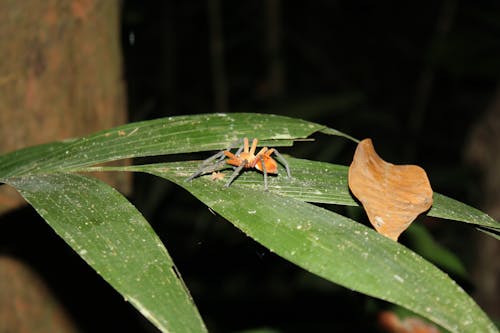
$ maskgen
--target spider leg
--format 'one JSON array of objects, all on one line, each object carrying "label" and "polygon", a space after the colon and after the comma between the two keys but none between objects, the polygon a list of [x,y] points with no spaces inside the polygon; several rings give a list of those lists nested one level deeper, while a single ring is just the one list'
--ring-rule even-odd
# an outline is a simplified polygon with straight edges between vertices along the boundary
[{"label": "spider leg", "polygon": [[[191,176],[186,179],[186,181],[190,181],[195,178],[203,174],[214,171],[221,167],[225,163],[224,158],[225,158],[224,151],[221,151],[216,154],[204,160],[200,165],[197,171],[192,174]],[[212,165],[208,165],[215,160],[217,160],[216,164]]]},{"label": "spider leg", "polygon": [[224,186],[227,187],[229,187],[234,179],[238,176],[241,171],[248,163],[247,159],[246,161],[245,159],[239,166],[235,168],[233,173],[228,180]]},{"label": "spider leg", "polygon": [[234,140],[227,146],[226,150],[230,151],[232,149],[236,148],[241,147],[241,149],[243,149],[244,141],[245,140],[241,139],[242,138]]},{"label": "spider leg", "polygon": [[241,145],[235,153],[235,155],[239,155],[243,150],[244,152],[244,145]]},{"label": "spider leg", "polygon": [[203,161],[201,165],[206,165],[214,160],[219,160],[219,161],[224,159],[224,151],[219,151],[219,152],[208,158]]},{"label": "spider leg", "polygon": [[285,167],[287,174],[288,177],[291,178],[291,174],[289,166],[285,158],[274,148],[274,153],[281,164]]},{"label": "spider leg", "polygon": [[264,148],[261,148],[257,154],[254,156],[258,156],[264,154],[269,151],[267,147],[262,147]]},{"label": "spider leg", "polygon": [[261,155],[260,154],[259,158],[261,162],[264,178],[264,190],[266,191],[268,190],[267,179],[267,171],[266,166],[264,162],[263,156]]},{"label": "spider leg", "polygon": [[245,143],[244,145],[244,140],[240,139],[240,140],[233,141],[225,151],[230,152],[231,152],[231,149],[238,147],[237,151],[232,155],[239,155],[243,150],[244,152]]},{"label": "spider leg", "polygon": [[190,181],[195,178],[201,175],[214,172],[214,171],[218,171],[222,169],[227,165],[225,160],[221,160],[216,163],[211,165],[205,165],[201,166],[198,170],[185,180]]},{"label": "spider leg", "polygon": [[246,144],[247,142],[246,150],[244,151],[251,153],[249,154],[254,155],[257,147],[258,140],[255,138],[253,139],[251,148],[250,149],[249,151],[248,148],[248,140],[249,139],[245,138],[246,140]]}]

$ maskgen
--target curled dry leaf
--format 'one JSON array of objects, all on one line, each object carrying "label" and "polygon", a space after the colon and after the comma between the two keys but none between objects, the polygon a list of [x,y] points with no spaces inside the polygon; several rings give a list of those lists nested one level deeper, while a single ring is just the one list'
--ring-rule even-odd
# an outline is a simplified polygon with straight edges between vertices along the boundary
[{"label": "curled dry leaf", "polygon": [[371,139],[364,139],[358,145],[349,169],[348,180],[351,191],[362,204],[371,223],[378,232],[396,241],[401,233],[409,227],[419,214],[428,210],[432,205],[432,198],[433,192],[426,173],[421,167],[414,165],[395,165],[382,160],[375,151]]}]

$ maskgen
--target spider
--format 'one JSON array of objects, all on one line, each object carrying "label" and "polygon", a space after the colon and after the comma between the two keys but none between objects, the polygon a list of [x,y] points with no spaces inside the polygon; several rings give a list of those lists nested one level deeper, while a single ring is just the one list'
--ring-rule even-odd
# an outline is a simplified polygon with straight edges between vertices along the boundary
[{"label": "spider", "polygon": [[[278,163],[270,156],[274,153],[279,160],[284,166],[286,168],[287,176],[291,177],[290,170],[288,164],[282,155],[274,148],[263,147],[256,155],[255,153],[258,141],[256,138],[253,139],[251,147],[249,147],[249,140],[245,137],[243,140],[243,144],[234,154],[227,150],[222,151],[208,158],[201,164],[200,168],[187,179],[189,181],[203,174],[214,171],[223,165],[228,164],[234,167],[234,171],[224,186],[229,187],[232,182],[240,173],[244,169],[256,169],[264,174],[264,187],[266,191],[268,189],[267,180],[267,174],[278,174]],[[210,166],[208,164],[214,160],[218,160],[215,164]]]}]

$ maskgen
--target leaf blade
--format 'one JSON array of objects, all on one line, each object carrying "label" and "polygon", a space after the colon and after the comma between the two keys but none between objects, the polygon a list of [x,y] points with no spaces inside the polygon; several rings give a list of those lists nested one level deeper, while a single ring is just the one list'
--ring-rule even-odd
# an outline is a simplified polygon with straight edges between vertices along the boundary
[{"label": "leaf blade", "polygon": [[[282,176],[286,173],[281,169],[278,177],[269,177],[269,190],[277,194],[308,202],[352,206],[359,206],[349,191],[347,177],[348,167],[329,163],[286,157],[292,173],[292,179]],[[434,204],[426,214],[430,216],[467,223],[500,231],[500,223],[481,211],[458,201],[435,192],[434,197]],[[199,161],[188,161],[144,166],[134,166],[118,169],[133,171],[144,171],[149,169],[176,168],[179,177],[183,176],[187,177],[198,169]],[[236,179],[239,185],[245,188],[250,188],[258,190],[262,189],[262,175],[256,172],[244,172]]]},{"label": "leaf blade", "polygon": [[321,130],[325,126],[302,120],[283,116],[247,113],[235,113],[233,114],[209,114],[171,117],[127,124],[90,135],[86,137],[27,148],[0,156],[0,179],[27,174],[60,171],[66,171],[109,161],[127,158],[225,149],[234,144],[246,136],[258,138],[263,145],[271,143],[275,146],[289,146],[293,144],[293,139],[304,138],[317,131]]},{"label": "leaf blade", "polygon": [[49,224],[77,253],[146,317],[163,332],[202,332],[207,331],[182,281],[178,277],[172,260],[162,243],[144,218],[122,195],[104,183],[84,176],[58,173],[49,175],[41,175],[15,178],[8,180]]},{"label": "leaf blade", "polygon": [[445,274],[419,256],[398,243],[391,241],[362,225],[342,216],[296,199],[236,184],[227,188],[223,187],[221,182],[211,181],[206,177],[192,182],[184,182],[184,172],[179,173],[179,168],[167,168],[160,170],[149,170],[153,174],[171,180],[186,189],[212,209],[223,216],[248,235],[274,252],[309,271],[348,288],[401,305],[435,322],[453,332],[496,332],[494,325],[468,295]]}]

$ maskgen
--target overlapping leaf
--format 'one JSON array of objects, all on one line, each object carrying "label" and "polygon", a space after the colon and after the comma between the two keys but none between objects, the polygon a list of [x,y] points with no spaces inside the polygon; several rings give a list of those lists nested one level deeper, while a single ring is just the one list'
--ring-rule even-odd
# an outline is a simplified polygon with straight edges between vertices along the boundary
[{"label": "overlapping leaf", "polygon": [[97,180],[78,175],[55,173],[56,174],[19,177],[10,179],[10,184],[16,188],[58,234],[91,266],[146,317],[160,329],[166,332],[201,332],[206,331],[204,324],[184,285],[177,275],[174,264],[161,241],[141,214],[116,190]]},{"label": "overlapping leaf", "polygon": [[[348,288],[403,306],[439,324],[452,332],[496,332],[495,326],[467,294],[446,275],[434,266],[401,245],[378,234],[371,229],[340,215],[293,198],[262,190],[262,182],[257,189],[253,185],[245,186],[242,179],[228,188],[223,186],[224,182],[202,177],[191,182],[185,182],[186,172],[181,163],[174,163],[161,166],[137,167],[139,169],[175,182],[189,191],[213,210],[220,214],[248,235],[274,252],[309,271]],[[287,178],[282,176],[284,183]]]},{"label": "overlapping leaf", "polygon": [[[69,171],[75,168],[93,165],[104,162],[127,158],[223,149],[240,144],[241,139],[246,136],[258,138],[262,143],[274,146],[289,146],[293,144],[293,139],[304,138],[317,131],[324,130],[325,126],[301,120],[282,116],[244,113],[236,114],[214,114],[172,117],[132,123],[96,133],[86,137],[31,147],[0,156],[0,179],[25,174],[43,173],[59,171]],[[337,130],[336,135],[345,135]]]},{"label": "overlapping leaf", "polygon": [[[125,125],[79,139],[24,149],[0,157],[0,180],[15,186],[63,238],[91,265],[154,323],[163,330],[183,331],[196,331],[203,326],[180,280],[176,278],[171,260],[140,216],[122,197],[99,182],[67,173],[79,171],[90,171],[95,164],[123,158],[222,149],[233,145],[244,136],[259,138],[262,144],[273,146],[291,145],[294,139],[306,137],[316,131],[351,138],[342,133],[317,124],[280,116],[250,114],[230,114],[175,117]],[[101,169],[113,170],[146,171],[169,179],[184,187],[248,234],[284,257],[304,268],[342,285],[407,307],[455,332],[481,331],[496,332],[495,328],[473,301],[445,275],[424,260],[395,242],[384,239],[369,229],[351,220],[303,201],[355,205],[347,186],[347,168],[330,164],[289,158],[293,179],[280,176],[270,178],[270,192],[262,191],[262,175],[252,172],[243,173],[232,188],[223,188],[221,183],[202,176],[189,184],[183,181],[197,166],[198,162],[182,162],[159,165]],[[435,195],[430,215],[462,221],[497,230],[500,225],[484,213],[440,195]],[[172,304],[162,310],[154,299],[164,291],[183,304],[179,309],[189,317],[179,316]],[[131,232],[131,228],[140,228],[148,245],[137,243],[139,239],[123,234]],[[144,267],[144,273],[129,274],[130,263]],[[182,322],[192,317],[197,326],[182,330]],[[126,243],[138,245],[138,256],[134,258]],[[102,205],[109,197],[117,202],[107,210]],[[155,285],[151,282],[158,278],[166,283]],[[118,217],[107,222],[113,213]],[[116,210],[125,207],[122,215]],[[88,188],[83,193],[77,188]],[[129,221],[122,225],[118,221]]]},{"label": "overlapping leaf", "polygon": [[[274,193],[308,202],[353,206],[359,205],[349,192],[347,177],[348,167],[322,162],[291,158],[286,158],[292,171],[292,179],[280,176],[269,178],[269,190]],[[500,223],[481,211],[463,203],[438,193],[434,193],[434,204],[427,214],[430,216],[467,223],[500,231]],[[247,172],[240,175],[238,179],[238,184],[246,188],[263,189],[262,175],[256,172]],[[165,165],[157,164],[155,168],[167,167],[174,168],[187,177],[198,168],[199,162],[187,162],[173,163]],[[119,168],[114,170],[143,171],[139,165],[128,168]],[[283,169],[280,174],[285,174]]]}]

